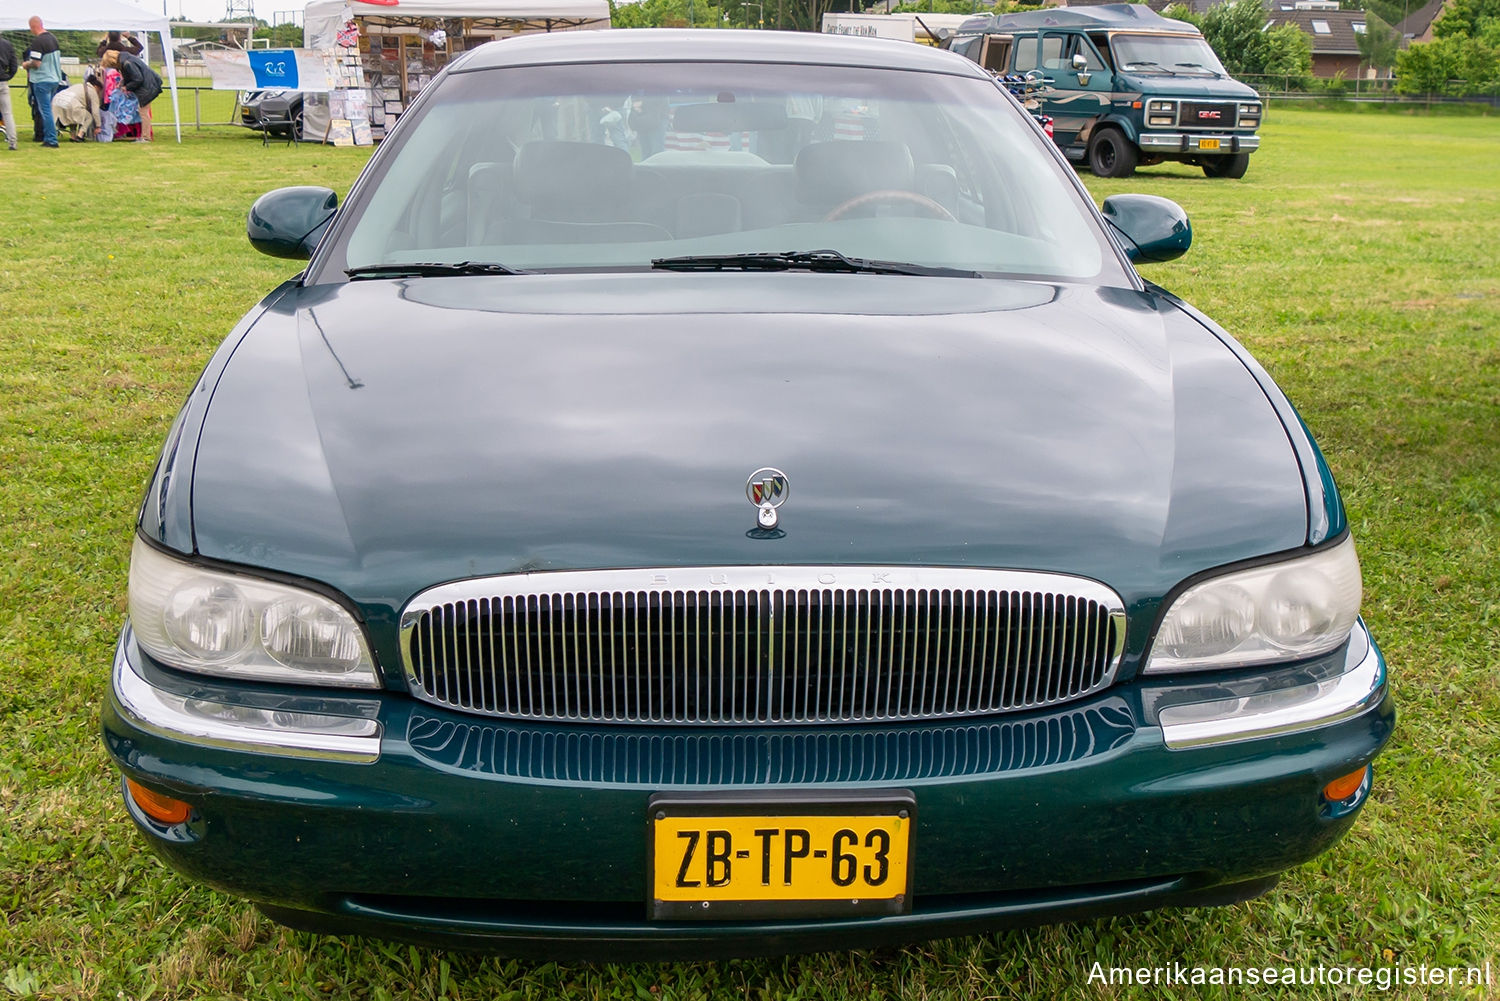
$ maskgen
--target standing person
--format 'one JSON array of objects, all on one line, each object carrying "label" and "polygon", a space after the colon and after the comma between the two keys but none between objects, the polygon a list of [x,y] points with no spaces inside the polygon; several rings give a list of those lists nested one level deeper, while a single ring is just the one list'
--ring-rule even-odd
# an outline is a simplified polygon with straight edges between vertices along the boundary
[{"label": "standing person", "polygon": [[664,150],[669,106],[666,98],[637,96],[631,99],[627,116],[627,128],[638,136],[642,160]]},{"label": "standing person", "polygon": [[136,56],[141,56],[144,51],[141,42],[128,32],[114,31],[109,31],[105,39],[100,41],[96,49],[96,56],[101,57],[108,51],[118,51],[127,52]]},{"label": "standing person", "polygon": [[19,67],[15,49],[7,39],[0,35],[0,125],[4,129],[8,150],[17,151],[17,139],[19,128],[12,105],[9,82],[15,75]]},{"label": "standing person", "polygon": [[47,148],[58,148],[56,125],[52,109],[52,99],[63,83],[60,49],[54,36],[45,30],[40,16],[33,15],[28,22],[32,36],[22,65],[28,70],[28,82],[42,123],[42,145]]},{"label": "standing person", "polygon": [[152,138],[151,113],[149,106],[162,91],[162,78],[142,59],[127,52],[118,51],[113,53],[117,58],[124,88],[136,98],[140,108],[141,135],[137,141],[148,141]]}]

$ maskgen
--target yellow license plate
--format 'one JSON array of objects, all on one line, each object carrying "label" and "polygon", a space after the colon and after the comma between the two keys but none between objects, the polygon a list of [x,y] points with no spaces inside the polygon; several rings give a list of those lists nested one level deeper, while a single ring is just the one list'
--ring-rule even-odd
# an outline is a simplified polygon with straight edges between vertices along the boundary
[{"label": "yellow license plate", "polygon": [[847,916],[898,913],[908,911],[914,803],[905,795],[897,800],[819,803],[730,800],[653,800],[651,819],[651,914],[656,918],[705,920],[775,917]]},{"label": "yellow license plate", "polygon": [[1210,139],[1206,138],[1199,141],[1199,150],[1218,150],[1220,147],[1220,140],[1216,139]]}]

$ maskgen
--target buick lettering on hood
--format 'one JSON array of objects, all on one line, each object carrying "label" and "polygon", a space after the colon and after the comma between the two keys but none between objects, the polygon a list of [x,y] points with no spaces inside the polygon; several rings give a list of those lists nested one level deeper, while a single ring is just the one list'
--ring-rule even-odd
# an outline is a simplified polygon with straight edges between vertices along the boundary
[{"label": "buick lettering on hood", "polygon": [[1355,545],[1329,467],[1292,404],[1230,334],[1135,270],[1186,252],[1192,229],[1180,207],[1158,196],[1115,194],[1098,207],[1015,99],[972,61],[916,45],[769,32],[622,31],[529,36],[470,50],[420,94],[346,196],[302,186],[264,194],[247,217],[252,244],[305,266],[245,315],[212,357],[169,431],[140,510],[102,734],[140,837],[173,867],[294,927],[561,958],[697,957],[870,946],[1034,922],[1247,899],[1339,841],[1370,794],[1373,762],[1395,722],[1384,662],[1362,621]]}]

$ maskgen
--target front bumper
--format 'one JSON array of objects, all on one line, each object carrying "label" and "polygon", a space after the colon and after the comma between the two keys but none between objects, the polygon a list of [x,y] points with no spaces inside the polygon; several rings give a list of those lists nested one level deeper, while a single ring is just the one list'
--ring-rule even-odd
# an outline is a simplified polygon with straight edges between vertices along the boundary
[{"label": "front bumper", "polygon": [[[1368,764],[1389,736],[1395,718],[1382,658],[1360,625],[1349,646],[1316,662],[1251,677],[1132,682],[1056,711],[974,721],[863,727],[692,730],[509,723],[442,711],[393,692],[334,698],[270,687],[221,685],[163,670],[139,652],[127,626],[116,653],[112,690],[102,715],[107,748],[127,778],[193,804],[189,821],[168,827],[150,819],[127,797],[127,808],[154,848],[183,873],[251,900],[287,924],[536,955],[642,958],[786,952],[877,944],[1175,904],[1226,902],[1265,890],[1279,872],[1327,850],[1347,829],[1369,786],[1339,805],[1322,800],[1322,785]],[[647,920],[647,803],[655,793],[878,791],[910,789],[918,804],[910,914],[821,920],[691,922]]]},{"label": "front bumper", "polygon": [[[1213,156],[1253,152],[1260,147],[1259,135],[1242,135],[1230,133],[1210,133],[1144,132],[1139,135],[1137,144],[1141,150],[1152,153]],[[1205,148],[1206,143],[1211,144],[1210,148]]]}]

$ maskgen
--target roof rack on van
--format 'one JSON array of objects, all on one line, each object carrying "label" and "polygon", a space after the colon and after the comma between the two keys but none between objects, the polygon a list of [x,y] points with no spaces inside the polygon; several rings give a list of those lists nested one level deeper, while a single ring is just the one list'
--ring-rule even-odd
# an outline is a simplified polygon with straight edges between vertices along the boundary
[{"label": "roof rack on van", "polygon": [[979,16],[964,22],[957,31],[958,35],[1053,27],[1120,28],[1148,29],[1153,31],[1198,34],[1198,29],[1184,22],[1166,18],[1142,4],[1117,3],[1082,7],[1056,7],[1024,12]]}]

